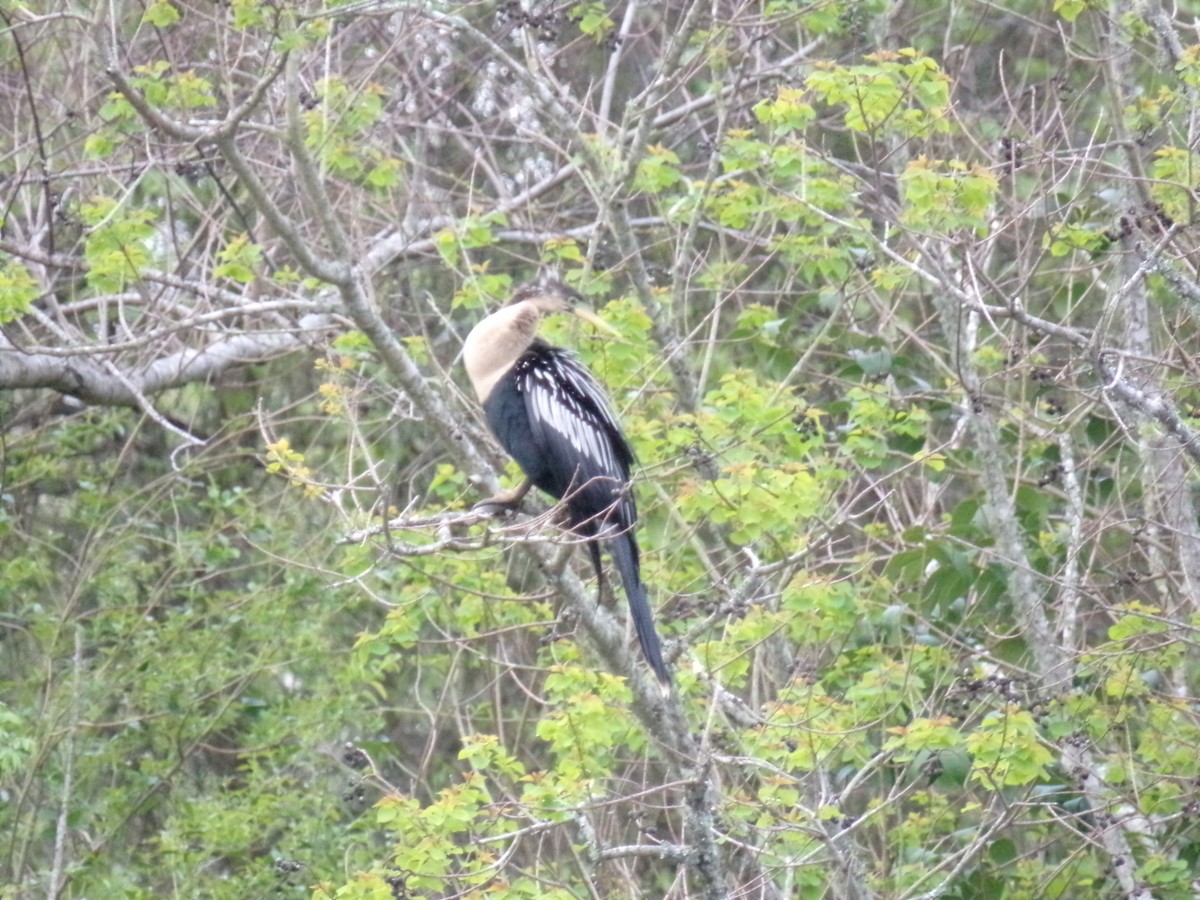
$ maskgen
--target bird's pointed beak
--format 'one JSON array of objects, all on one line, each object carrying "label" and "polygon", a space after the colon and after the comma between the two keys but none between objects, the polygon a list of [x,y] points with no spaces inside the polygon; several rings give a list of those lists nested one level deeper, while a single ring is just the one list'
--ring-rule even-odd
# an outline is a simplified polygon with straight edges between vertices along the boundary
[{"label": "bird's pointed beak", "polygon": [[621,338],[622,336],[620,332],[603,320],[591,310],[580,307],[573,307],[572,312],[578,317],[611,336]]}]

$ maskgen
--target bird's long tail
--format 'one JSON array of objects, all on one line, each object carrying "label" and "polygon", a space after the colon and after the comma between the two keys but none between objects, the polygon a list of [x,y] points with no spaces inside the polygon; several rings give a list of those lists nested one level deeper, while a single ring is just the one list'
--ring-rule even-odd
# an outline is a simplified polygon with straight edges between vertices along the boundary
[{"label": "bird's long tail", "polygon": [[[637,543],[632,533],[626,532],[608,540],[609,548],[623,583],[636,633],[644,656],[663,687],[670,687],[671,677],[662,655],[660,640],[655,627],[646,588],[640,577],[640,567]],[[594,559],[598,557],[598,548],[596,548]]]}]

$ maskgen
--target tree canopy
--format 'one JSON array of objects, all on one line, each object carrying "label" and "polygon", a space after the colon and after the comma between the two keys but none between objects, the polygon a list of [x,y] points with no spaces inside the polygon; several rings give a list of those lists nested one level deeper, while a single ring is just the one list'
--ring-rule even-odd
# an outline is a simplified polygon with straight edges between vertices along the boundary
[{"label": "tree canopy", "polygon": [[[328,2],[152,0],[44,5],[0,3],[0,734],[0,898],[181,897],[444,898],[1193,898],[1198,860],[1200,548],[1200,258],[1192,248],[1200,174],[1200,45],[1189,4],[868,0]],[[500,520],[470,507],[520,474],[487,434],[457,357],[465,334],[484,313],[545,272],[586,295],[622,339],[554,320],[543,333],[576,351],[610,392],[636,454],[642,566],[677,687],[664,695],[640,657],[619,597],[603,589],[543,498]]]}]

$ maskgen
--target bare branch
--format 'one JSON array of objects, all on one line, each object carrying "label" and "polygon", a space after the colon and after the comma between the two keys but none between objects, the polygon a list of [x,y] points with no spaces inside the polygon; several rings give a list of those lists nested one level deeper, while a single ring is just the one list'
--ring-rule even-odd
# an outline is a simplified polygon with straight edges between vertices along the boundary
[{"label": "bare branch", "polygon": [[236,335],[214,341],[204,347],[179,351],[126,373],[121,379],[111,370],[81,355],[26,353],[0,335],[0,383],[9,388],[48,388],[75,396],[86,402],[99,405],[142,407],[144,398],[187,383],[213,380],[234,366],[265,361],[308,346],[313,336],[329,330],[332,321],[320,316],[305,316],[298,331]]}]

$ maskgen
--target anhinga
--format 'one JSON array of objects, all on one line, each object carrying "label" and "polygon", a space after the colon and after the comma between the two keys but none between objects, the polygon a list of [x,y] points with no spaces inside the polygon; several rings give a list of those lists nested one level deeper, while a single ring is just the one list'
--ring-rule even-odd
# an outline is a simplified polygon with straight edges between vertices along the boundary
[{"label": "anhinga", "polygon": [[518,289],[509,303],[479,322],[468,335],[463,348],[463,361],[492,432],[528,478],[520,488],[480,504],[513,506],[535,485],[564,504],[572,531],[586,538],[598,579],[602,579],[599,541],[605,542],[619,572],[629,604],[632,619],[644,656],[662,684],[671,684],[640,571],[638,544],[633,533],[638,515],[629,482],[634,455],[599,384],[573,354],[536,337],[542,316],[568,311],[611,333],[613,329],[589,311],[575,306],[581,295],[557,281],[545,281]]}]

